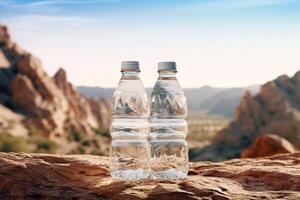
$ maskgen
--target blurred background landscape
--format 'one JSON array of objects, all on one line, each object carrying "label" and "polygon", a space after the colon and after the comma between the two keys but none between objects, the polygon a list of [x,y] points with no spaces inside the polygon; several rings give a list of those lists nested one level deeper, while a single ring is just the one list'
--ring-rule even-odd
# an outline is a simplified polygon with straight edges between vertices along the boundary
[{"label": "blurred background landscape", "polygon": [[[183,88],[188,101],[189,113],[187,120],[189,125],[188,139],[191,160],[224,160],[232,158],[262,156],[258,151],[270,146],[272,147],[264,151],[268,154],[293,151],[300,148],[300,70],[300,37],[300,3],[292,0],[256,0],[168,1],[100,0],[30,1],[4,0],[0,2],[0,151],[107,155],[110,143],[109,131],[111,98],[120,77],[120,61],[125,60],[141,60],[141,77],[149,95],[157,77],[156,69],[158,60],[175,60],[178,64],[178,78]],[[268,141],[263,136],[269,136]]]}]

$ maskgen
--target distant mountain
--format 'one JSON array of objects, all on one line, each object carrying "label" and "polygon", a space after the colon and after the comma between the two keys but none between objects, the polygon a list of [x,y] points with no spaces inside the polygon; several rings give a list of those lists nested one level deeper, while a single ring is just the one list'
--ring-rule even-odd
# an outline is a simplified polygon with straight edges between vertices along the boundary
[{"label": "distant mountain", "polygon": [[200,109],[207,110],[208,114],[213,114],[222,115],[226,117],[231,117],[234,115],[234,111],[235,109],[238,105],[241,98],[244,94],[247,90],[248,91],[253,94],[256,94],[259,90],[260,86],[258,85],[254,85],[252,86],[241,88],[233,88],[219,89],[217,93],[202,101],[199,105]]},{"label": "distant mountain", "polygon": [[[183,88],[188,101],[189,110],[195,112],[203,112],[214,115],[221,115],[227,117],[232,117],[234,113],[234,110],[237,106],[241,98],[246,91],[250,91],[253,94],[257,93],[259,89],[259,85],[248,86],[250,87],[238,88],[221,88],[208,86],[204,86],[199,88]],[[76,88],[83,94],[97,99],[99,98],[103,98],[111,101],[113,93],[115,88],[88,87],[85,86],[80,86]],[[153,88],[146,88],[147,93],[150,94]]]},{"label": "distant mountain", "polygon": [[111,101],[115,88],[110,88],[94,87],[84,86],[80,86],[76,88],[80,91],[79,92],[85,95],[96,99],[101,98],[107,99],[107,100]]}]

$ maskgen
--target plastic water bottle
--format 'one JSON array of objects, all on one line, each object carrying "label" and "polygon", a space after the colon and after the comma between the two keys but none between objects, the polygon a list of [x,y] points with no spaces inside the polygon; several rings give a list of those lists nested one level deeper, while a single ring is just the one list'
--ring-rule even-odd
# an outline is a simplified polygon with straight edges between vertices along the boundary
[{"label": "plastic water bottle", "polygon": [[147,95],[142,82],[139,76],[140,69],[139,67],[139,63],[135,61],[122,61],[121,68],[122,76],[117,88],[114,93],[112,103],[112,107],[111,114],[112,112],[111,133],[112,141],[110,153],[111,164],[110,169],[111,176],[116,179],[128,180],[143,179],[149,177],[149,171],[150,149],[148,138],[150,129],[148,120],[150,112],[150,107]]},{"label": "plastic water bottle", "polygon": [[188,172],[188,147],[185,140],[188,130],[185,118],[187,115],[187,102],[182,89],[177,80],[176,75],[177,71],[175,62],[160,62],[158,65],[158,70],[159,76],[152,93],[151,98],[151,112],[150,121],[151,131],[149,136],[151,148],[151,159],[150,164],[151,169],[150,176],[156,179],[177,179],[186,177]]}]

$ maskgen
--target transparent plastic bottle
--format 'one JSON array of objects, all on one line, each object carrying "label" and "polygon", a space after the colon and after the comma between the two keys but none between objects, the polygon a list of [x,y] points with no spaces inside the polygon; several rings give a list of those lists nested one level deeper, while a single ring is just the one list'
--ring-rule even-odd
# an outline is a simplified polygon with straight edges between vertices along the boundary
[{"label": "transparent plastic bottle", "polygon": [[116,179],[128,180],[143,179],[149,177],[149,171],[150,149],[148,138],[150,128],[148,120],[150,112],[150,107],[147,95],[139,76],[140,69],[139,67],[139,63],[135,61],[123,61],[121,67],[122,76],[117,88],[114,93],[112,103],[111,113],[112,113],[111,131],[112,142],[110,152],[110,160],[111,158],[110,170],[111,176]]},{"label": "transparent plastic bottle", "polygon": [[151,129],[149,137],[151,148],[151,159],[150,164],[151,169],[150,176],[156,179],[178,179],[186,177],[188,172],[188,147],[185,140],[188,130],[185,118],[187,115],[187,102],[181,87],[178,82],[176,76],[177,71],[175,62],[160,62],[158,65],[158,70],[159,76],[151,95],[151,108],[150,123]]}]

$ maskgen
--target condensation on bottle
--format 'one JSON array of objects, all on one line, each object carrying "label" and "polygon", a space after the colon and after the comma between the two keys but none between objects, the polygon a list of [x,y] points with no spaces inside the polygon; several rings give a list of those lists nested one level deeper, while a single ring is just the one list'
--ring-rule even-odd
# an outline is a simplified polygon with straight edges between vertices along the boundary
[{"label": "condensation on bottle", "polygon": [[189,162],[188,157],[188,147],[185,139],[187,135],[188,131],[187,123],[185,119],[187,115],[187,102],[182,89],[176,77],[177,70],[175,62],[160,62],[158,65],[158,70],[159,76],[152,93],[150,102],[151,106],[150,124],[151,130],[149,136],[151,151],[150,169],[151,167],[150,177],[156,179],[178,179],[186,177],[188,172],[188,166]]},{"label": "condensation on bottle", "polygon": [[148,120],[150,112],[150,107],[147,95],[139,75],[140,70],[138,61],[122,61],[121,68],[122,76],[116,89],[113,96],[111,111],[112,119],[110,131],[112,139],[110,151],[110,171],[111,175],[114,179],[129,180],[146,179],[149,175],[150,148],[148,140],[149,131],[150,129]]}]

